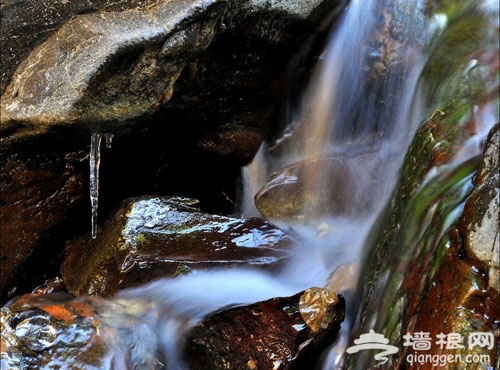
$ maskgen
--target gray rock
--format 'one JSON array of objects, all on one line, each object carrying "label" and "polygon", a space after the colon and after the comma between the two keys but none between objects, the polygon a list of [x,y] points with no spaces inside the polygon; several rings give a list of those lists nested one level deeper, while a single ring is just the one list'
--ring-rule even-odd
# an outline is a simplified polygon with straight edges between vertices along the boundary
[{"label": "gray rock", "polygon": [[[272,42],[281,42],[284,35],[289,38],[287,28],[291,22],[307,18],[322,1],[299,2],[227,1],[158,1],[145,2],[130,1],[123,4],[106,2],[77,7],[67,6],[50,13],[44,13],[49,20],[47,25],[36,18],[35,22],[37,39],[32,44],[40,43],[19,63],[26,52],[26,47],[20,52],[11,51],[6,71],[2,71],[4,83],[10,78],[10,82],[2,96],[1,111],[1,123],[6,125],[18,122],[40,126],[58,124],[75,123],[115,128],[143,116],[149,116],[167,103],[173,95],[174,85],[185,67],[209,46],[215,35],[226,29],[235,30],[260,11],[281,15],[251,20],[253,33]],[[15,17],[8,22],[14,25],[12,33],[6,35],[2,48],[9,50],[14,49],[15,31],[21,32],[18,26],[23,20]],[[72,14],[97,9],[89,14],[79,14],[68,19]],[[51,34],[42,43],[40,33]],[[11,77],[11,70],[18,63],[17,69]],[[35,13],[35,6],[30,4],[29,10]],[[9,14],[13,17],[14,9]]]},{"label": "gray rock", "polygon": [[2,13],[0,44],[2,59],[2,69],[0,79],[0,94],[4,91],[15,69],[19,64],[29,53],[32,49],[44,41],[62,25],[75,15],[97,11],[121,11],[131,8],[143,8],[156,0],[96,0],[74,1],[60,0],[56,1],[50,0],[4,0],[0,6]]},{"label": "gray rock", "polygon": [[166,38],[174,36],[177,28],[202,8],[211,13],[205,16],[200,26],[189,26],[194,30],[196,42],[187,43],[195,54],[203,50],[211,40],[217,20],[222,17],[225,6],[221,3],[209,8],[203,1],[189,2],[173,1],[169,2],[159,2],[147,10],[131,9],[120,12],[93,13],[75,16],[67,22],[45,42],[34,49],[19,66],[3,96],[1,110],[3,122],[14,120],[39,124],[50,124],[68,122],[122,121],[141,114],[169,100],[172,94],[172,88],[183,67],[179,60],[170,63],[165,52],[159,53]]}]

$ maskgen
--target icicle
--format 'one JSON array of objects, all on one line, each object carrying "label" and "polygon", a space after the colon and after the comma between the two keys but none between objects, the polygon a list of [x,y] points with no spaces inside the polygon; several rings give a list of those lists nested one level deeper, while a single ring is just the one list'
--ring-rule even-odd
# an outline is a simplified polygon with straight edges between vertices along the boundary
[{"label": "icicle", "polygon": [[110,149],[112,145],[112,141],[114,137],[114,134],[110,133],[104,133],[103,136],[105,140],[105,145],[107,149]]},{"label": "icicle", "polygon": [[[102,136],[101,132],[92,131],[91,136],[90,161],[90,190],[91,210],[92,214],[91,218],[92,238],[95,239],[97,235],[97,219],[98,203],[99,181],[100,152]],[[109,141],[106,139],[106,143]]]}]

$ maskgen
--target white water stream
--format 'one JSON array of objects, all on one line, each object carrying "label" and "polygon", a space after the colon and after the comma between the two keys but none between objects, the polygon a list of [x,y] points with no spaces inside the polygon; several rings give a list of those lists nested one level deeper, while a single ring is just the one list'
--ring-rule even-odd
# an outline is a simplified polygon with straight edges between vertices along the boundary
[{"label": "white water stream", "polygon": [[[279,140],[278,150],[268,154],[265,144],[243,176],[247,181],[247,206],[255,194],[256,180],[262,185],[263,174],[255,170],[277,170],[284,166],[317,158],[346,157],[349,176],[339,174],[347,183],[335,186],[326,166],[318,166],[316,173],[305,180],[304,187],[313,193],[322,194],[319,204],[311,204],[305,211],[306,217],[303,225],[292,225],[295,235],[301,242],[297,249],[297,259],[292,262],[283,278],[287,281],[303,280],[304,286],[328,286],[328,275],[341,265],[354,266],[353,271],[361,271],[360,264],[366,254],[367,236],[394,189],[404,156],[422,117],[422,103],[417,90],[418,79],[426,61],[425,48],[428,41],[427,33],[433,25],[425,24],[419,1],[399,1],[387,2],[385,11],[381,6],[383,2],[375,0],[352,1],[331,38],[318,73],[314,77],[293,122],[301,122],[295,130]],[[347,306],[346,317],[338,343],[329,351],[324,363],[324,370],[331,370],[342,366],[351,326],[358,314],[359,301],[349,289],[355,287],[358,277],[355,272],[349,279],[349,287],[339,289],[346,298]],[[340,214],[325,214],[319,211],[322,203],[334,201],[347,202],[344,208],[364,210],[359,212],[348,212],[347,216]],[[368,197],[373,202],[368,210],[359,203]],[[275,220],[283,228],[291,227],[286,222]],[[359,153],[365,153],[361,160],[355,160]],[[340,200],[336,195],[339,191],[344,195]],[[242,211],[254,213],[251,207]]]}]

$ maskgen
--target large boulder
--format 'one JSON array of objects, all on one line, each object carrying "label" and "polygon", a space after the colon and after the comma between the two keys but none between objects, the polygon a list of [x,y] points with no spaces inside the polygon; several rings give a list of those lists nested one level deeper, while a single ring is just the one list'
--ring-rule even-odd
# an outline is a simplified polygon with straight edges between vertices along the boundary
[{"label": "large boulder", "polygon": [[[114,128],[151,114],[164,106],[172,97],[175,83],[184,69],[191,64],[207,49],[218,34],[246,31],[249,37],[273,44],[284,44],[293,41],[290,37],[298,34],[295,24],[308,18],[323,1],[262,3],[258,1],[216,1],[208,3],[203,1],[158,1],[140,2],[131,0],[118,6],[112,1],[76,6],[71,1],[50,13],[40,4],[42,11],[40,18],[46,17],[53,28],[42,27],[37,16],[33,22],[34,39],[44,38],[43,42],[32,40],[31,45],[39,44],[27,53],[25,46],[20,53],[10,52],[9,63],[5,66],[4,79],[9,82],[2,95],[1,120],[4,125],[19,122],[25,124],[48,125],[73,123]],[[24,20],[19,11],[19,5],[8,3],[4,6],[6,14],[12,17],[8,23],[13,26],[4,39],[4,48],[9,49],[17,41],[15,31],[21,32],[20,23],[29,24],[30,19]],[[37,5],[28,1],[26,14],[34,13]],[[250,55],[240,55],[254,60],[263,54],[258,50]],[[45,38],[40,35],[50,32],[50,37]],[[22,54],[28,55],[21,61]],[[293,35],[286,35],[291,30]]]},{"label": "large boulder", "polygon": [[211,268],[240,267],[276,269],[289,255],[292,240],[281,231],[262,219],[240,219],[202,213],[192,206],[193,200],[181,198],[144,197],[125,200],[122,204],[105,223],[97,238],[93,240],[89,234],[69,244],[61,269],[62,276],[69,292],[75,295],[95,294],[109,296],[124,288],[140,285],[159,277],[173,277],[196,270]]},{"label": "large boulder", "polygon": [[311,288],[290,297],[276,298],[246,306],[230,308],[210,315],[192,329],[186,344],[185,357],[192,369],[211,370],[232,368],[237,369],[313,369],[322,351],[335,340],[340,329],[340,324],[344,320],[345,302],[343,297],[325,289],[319,288]]}]

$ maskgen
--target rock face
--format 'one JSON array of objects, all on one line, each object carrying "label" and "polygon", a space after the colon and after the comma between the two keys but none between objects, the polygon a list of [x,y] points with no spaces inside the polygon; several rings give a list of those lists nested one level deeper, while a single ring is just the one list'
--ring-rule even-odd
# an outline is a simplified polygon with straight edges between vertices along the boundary
[{"label": "rock face", "polygon": [[499,255],[500,240],[499,235],[500,213],[500,167],[499,163],[500,143],[500,124],[491,131],[487,141],[482,163],[477,172],[474,179],[474,190],[467,200],[459,228],[460,234],[464,236],[463,244],[467,254],[472,259],[477,259],[484,267],[488,276],[488,288],[496,289],[499,293],[500,286],[499,275],[500,262]]},{"label": "rock face", "polygon": [[132,9],[119,12],[95,13],[73,17],[33,51],[20,65],[3,95],[1,111],[3,121],[15,120],[39,124],[52,124],[77,121],[88,122],[125,121],[167,102],[173,94],[173,86],[184,66],[178,49],[186,49],[188,43],[193,58],[209,45],[214,34],[214,30],[224,13],[226,5],[222,2],[210,8],[203,22],[191,25],[179,33],[169,33],[192,16],[195,10],[203,6],[203,2],[162,1],[145,9]]},{"label": "rock face", "polygon": [[182,198],[142,198],[125,200],[122,205],[106,223],[99,232],[97,239],[91,239],[89,235],[69,244],[61,269],[62,276],[69,292],[76,295],[93,294],[108,296],[116,293],[118,289],[139,285],[159,277],[172,277],[198,269],[241,266],[249,267],[275,269],[288,257],[287,247],[291,246],[292,240],[281,231],[262,219],[251,219],[245,220],[202,213],[192,207],[193,200]]},{"label": "rock face", "polygon": [[[56,233],[63,238],[68,235],[63,231],[68,224],[67,219],[82,201],[85,187],[85,181],[81,172],[82,164],[77,160],[72,160],[61,157],[59,151],[68,153],[74,150],[76,142],[62,138],[56,139],[46,137],[43,143],[34,136],[29,135],[21,139],[13,138],[2,140],[0,155],[2,166],[0,178],[0,210],[1,214],[0,233],[1,259],[0,290],[4,295],[16,282],[12,279],[19,271],[20,267],[32,253],[34,245],[42,243],[47,234]],[[18,152],[19,147],[31,148],[25,152]]]},{"label": "rock face", "polygon": [[[497,277],[498,265],[495,254],[498,247],[498,116],[496,112],[499,96],[498,83],[498,34],[492,35],[489,30],[496,21],[496,14],[450,13],[455,25],[442,35],[423,72],[422,78],[426,81],[427,103],[437,107],[418,130],[406,156],[400,177],[400,182],[387,209],[383,230],[377,236],[376,245],[367,259],[371,273],[366,278],[368,289],[365,295],[360,334],[373,330],[383,334],[395,345],[403,349],[391,359],[393,368],[430,369],[434,367],[432,361],[416,361],[418,355],[428,358],[446,358],[450,355],[460,358],[475,358],[474,363],[456,361],[445,365],[454,369],[484,369],[493,367],[499,363],[497,341],[500,313]],[[348,369],[366,368],[373,364],[373,358],[349,357]],[[415,345],[419,334],[426,335],[430,344],[426,349]],[[486,338],[478,344],[477,335]],[[489,35],[488,41],[482,42],[483,35]]]},{"label": "rock face", "polygon": [[[458,224],[452,227],[447,238],[449,247],[444,251],[435,273],[430,276],[430,287],[421,298],[411,293],[410,303],[403,319],[408,331],[413,332],[428,332],[431,338],[437,338],[444,333],[455,335],[459,342],[457,347],[449,346],[433,346],[425,352],[418,351],[410,347],[405,356],[415,356],[423,353],[433,356],[443,356],[452,355],[464,357],[473,356],[476,360],[473,365],[461,362],[454,365],[455,369],[483,368],[494,367],[498,359],[498,352],[494,343],[500,315],[498,283],[498,263],[495,259],[495,247],[498,251],[498,221],[493,229],[489,229],[489,223],[498,217],[498,211],[490,213],[491,208],[498,209],[498,186],[497,177],[498,139],[499,125],[497,124],[488,137],[482,161],[473,181],[474,189],[468,197]],[[408,293],[412,288],[411,280],[416,281],[419,269],[413,269],[412,273],[402,286]],[[430,363],[413,364],[415,369],[431,369]],[[481,335],[485,338],[478,344],[474,338]],[[452,341],[447,335],[445,341]]]},{"label": "rock face", "polygon": [[206,318],[191,331],[187,344],[185,357],[192,369],[281,369],[310,369],[314,367],[322,350],[332,343],[337,335],[344,317],[345,303],[343,297],[321,288],[312,288],[291,297],[277,298],[247,306],[231,308],[211,315]]},{"label": "rock face", "polygon": [[[250,14],[263,12],[281,14],[280,20],[264,21],[251,17],[257,21],[253,30],[254,36],[274,42],[281,42],[292,19],[305,19],[320,5],[320,1],[277,3],[271,6],[257,1],[216,1],[208,3],[201,1],[132,1],[123,3],[103,1],[77,6],[71,2],[50,14],[45,14],[55,29],[58,24],[63,24],[32,51],[17,67],[15,73],[4,72],[4,81],[11,79],[2,96],[1,111],[3,124],[14,121],[28,124],[47,125],[76,122],[88,125],[115,127],[158,110],[172,98],[174,85],[184,68],[208,48],[216,34],[227,28],[233,31],[245,23]],[[4,48],[11,49],[19,27],[20,18],[17,5],[8,3],[4,6],[13,19],[9,22],[14,24],[12,31],[7,33]],[[50,31],[35,20],[33,27],[37,36]],[[12,68],[20,59],[20,53],[11,52],[10,63],[6,66]],[[70,14],[97,9],[103,10],[68,18]],[[36,4],[29,2],[28,8],[33,14]],[[267,35],[270,26],[277,26]]]}]

